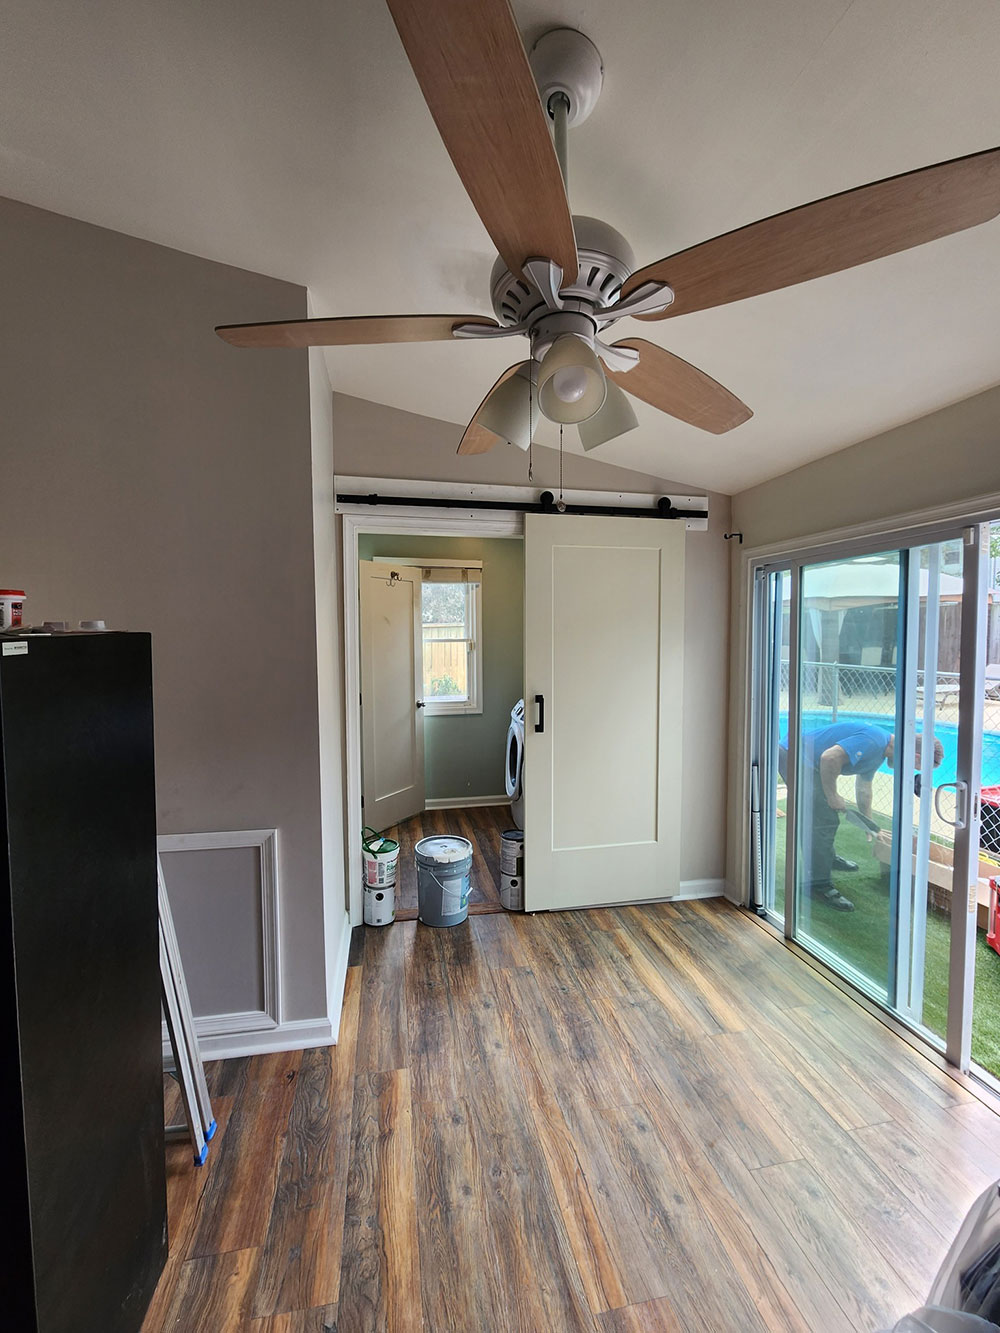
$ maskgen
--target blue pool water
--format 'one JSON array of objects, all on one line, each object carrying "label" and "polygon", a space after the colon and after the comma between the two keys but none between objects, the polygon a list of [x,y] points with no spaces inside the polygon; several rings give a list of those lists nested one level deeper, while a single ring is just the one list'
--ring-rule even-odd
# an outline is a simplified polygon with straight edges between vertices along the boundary
[{"label": "blue pool water", "polygon": [[[937,722],[934,730],[944,749],[944,757],[934,776],[935,785],[956,781],[957,723]],[[982,771],[981,782],[983,786],[1000,785],[1000,733],[990,731],[983,734]],[[839,710],[837,721],[873,724],[891,733],[894,725],[893,715],[855,712]],[[830,713],[822,710],[806,710],[802,716],[803,725],[809,730],[827,724],[831,721]],[[778,727],[783,738],[787,735],[787,714],[781,713]],[[884,763],[880,771],[890,772]]]}]

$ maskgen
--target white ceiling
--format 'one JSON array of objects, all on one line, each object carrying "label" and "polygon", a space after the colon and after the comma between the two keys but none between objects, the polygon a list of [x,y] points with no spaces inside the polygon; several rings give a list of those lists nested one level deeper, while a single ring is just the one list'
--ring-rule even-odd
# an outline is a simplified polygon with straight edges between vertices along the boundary
[{"label": "white ceiling", "polygon": [[[90,0],[6,0],[0,58],[0,193],[191,252],[310,286],[316,314],[490,312],[487,284],[494,251],[441,146],[382,0]],[[570,137],[570,186],[573,211],[602,217],[628,235],[641,264],[777,211],[862,183],[1000,144],[1000,4],[986,0],[520,0],[514,6],[528,44],[548,26],[578,26],[595,41],[605,58],[605,90],[593,118]],[[652,337],[717,378],[754,408],[755,418],[726,437],[708,436],[639,404],[640,428],[597,452],[606,461],[731,492],[1000,383],[999,220],[860,269],[731,306],[656,324],[622,321],[615,334]],[[333,349],[328,363],[335,389],[452,422],[465,422],[498,372],[521,354],[519,343]],[[253,310],[219,310],[219,323],[253,320]]]}]

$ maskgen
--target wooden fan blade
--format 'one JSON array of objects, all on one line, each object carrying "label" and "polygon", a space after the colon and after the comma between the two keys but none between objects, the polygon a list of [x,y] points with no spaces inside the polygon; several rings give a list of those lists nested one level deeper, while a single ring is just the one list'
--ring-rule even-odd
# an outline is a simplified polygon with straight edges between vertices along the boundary
[{"label": "wooden fan blade", "polygon": [[616,342],[613,346],[638,351],[641,357],[638,365],[626,372],[607,370],[608,376],[624,390],[682,421],[715,434],[722,434],[740,425],[752,417],[752,411],[734,395],[705,373],[657,345],[643,339],[627,339]]},{"label": "wooden fan blade", "polygon": [[648,281],[666,282],[674,289],[675,301],[665,311],[638,318],[661,319],[733,302],[850,268],[983,223],[1000,213],[1000,149],[994,149],[886,179],[813,202],[735,230],[654,263],[632,274],[623,286],[623,298]]},{"label": "wooden fan blade", "polygon": [[495,390],[515,374],[525,362],[518,362],[506,369],[491,388],[477,408],[463,435],[457,451],[459,455],[483,454],[492,449],[502,438],[479,423],[478,416]]},{"label": "wooden fan blade", "polygon": [[220,326],[214,331],[226,342],[238,347],[271,348],[303,348],[325,346],[380,344],[450,340],[455,326],[471,323],[499,328],[495,320],[475,315],[415,315],[411,316],[369,316],[314,319]]},{"label": "wooden fan blade", "polygon": [[410,63],[445,146],[471,200],[499,252],[515,276],[521,276],[523,262],[536,256],[560,264],[567,285],[576,279],[578,263],[574,231],[559,164],[509,0],[388,0],[388,5]]}]

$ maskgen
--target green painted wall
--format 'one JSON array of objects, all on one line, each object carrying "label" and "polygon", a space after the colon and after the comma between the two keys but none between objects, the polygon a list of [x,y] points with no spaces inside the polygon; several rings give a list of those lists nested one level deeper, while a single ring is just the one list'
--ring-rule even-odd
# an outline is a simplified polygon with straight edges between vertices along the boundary
[{"label": "green painted wall", "polygon": [[422,537],[365,534],[359,535],[359,554],[362,559],[401,557],[483,560],[482,609],[483,714],[425,717],[425,760],[426,798],[432,800],[501,795],[504,791],[504,749],[511,708],[523,694],[523,619],[524,551],[521,539],[490,539]]}]

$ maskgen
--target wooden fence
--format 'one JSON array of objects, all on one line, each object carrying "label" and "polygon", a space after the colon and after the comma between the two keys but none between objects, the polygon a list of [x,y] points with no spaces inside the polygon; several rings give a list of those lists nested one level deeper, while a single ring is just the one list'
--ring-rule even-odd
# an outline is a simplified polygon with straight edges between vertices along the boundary
[{"label": "wooden fence", "polygon": [[[467,696],[467,674],[468,654],[467,641],[463,638],[455,640],[455,636],[465,633],[465,626],[461,624],[424,624],[423,628],[423,675],[426,697],[433,697],[437,694],[452,695],[454,691],[444,682],[453,681],[455,686],[454,694],[460,697]],[[435,688],[435,681],[445,684],[445,689]]]}]

